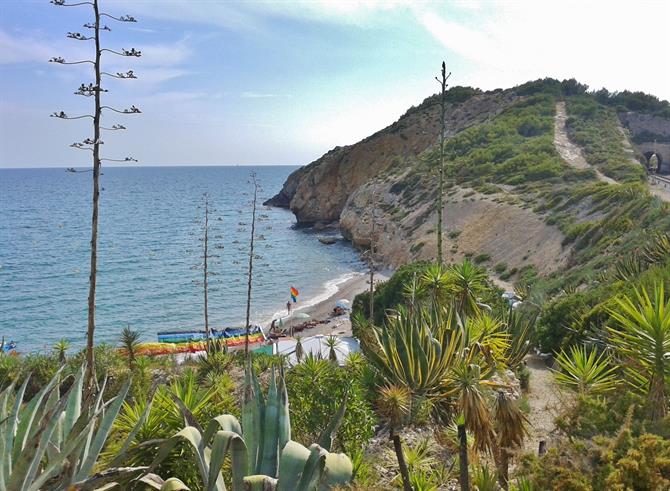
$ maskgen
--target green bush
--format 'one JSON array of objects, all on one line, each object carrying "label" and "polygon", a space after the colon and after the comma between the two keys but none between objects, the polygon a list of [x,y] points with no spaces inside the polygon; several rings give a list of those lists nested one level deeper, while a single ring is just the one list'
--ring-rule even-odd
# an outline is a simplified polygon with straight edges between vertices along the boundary
[{"label": "green bush", "polygon": [[366,398],[366,393],[362,383],[362,365],[365,360],[352,361],[344,369],[327,360],[309,357],[304,361],[288,370],[286,374],[287,391],[291,402],[290,411],[293,439],[299,442],[307,444],[318,440],[319,436],[337,412],[346,394],[347,402],[345,415],[335,440],[335,445],[348,453],[364,446],[373,435],[373,427],[375,423],[375,417],[371,407]]}]

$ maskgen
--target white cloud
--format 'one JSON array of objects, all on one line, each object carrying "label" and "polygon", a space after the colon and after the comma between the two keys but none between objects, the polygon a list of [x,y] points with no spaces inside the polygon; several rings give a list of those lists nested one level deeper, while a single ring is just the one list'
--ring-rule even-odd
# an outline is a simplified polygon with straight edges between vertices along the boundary
[{"label": "white cloud", "polygon": [[596,2],[545,2],[517,1],[499,3],[472,26],[454,22],[435,12],[425,12],[418,15],[419,21],[442,45],[467,62],[469,69],[460,79],[467,79],[467,83],[485,88],[505,87],[540,77],[575,78],[595,88],[605,86],[612,90],[642,90],[666,99],[670,99],[670,65],[667,60],[670,43],[667,37],[667,23],[670,18],[670,2],[640,2],[636,3],[610,2],[606,5]]}]

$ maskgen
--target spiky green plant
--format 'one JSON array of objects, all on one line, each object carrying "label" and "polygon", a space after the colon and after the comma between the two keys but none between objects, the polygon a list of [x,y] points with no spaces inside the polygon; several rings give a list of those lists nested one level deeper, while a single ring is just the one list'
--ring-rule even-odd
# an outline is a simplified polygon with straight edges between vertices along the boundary
[{"label": "spiky green plant", "polygon": [[611,357],[605,352],[598,354],[595,349],[587,350],[586,346],[572,346],[567,353],[563,350],[559,352],[556,358],[559,368],[555,373],[555,380],[559,385],[576,391],[582,395],[590,394],[594,395],[601,394],[614,390],[617,384],[616,369],[612,363]]},{"label": "spiky green plant", "polygon": [[128,362],[130,370],[134,367],[136,356],[137,350],[139,346],[140,342],[140,332],[132,330],[129,326],[123,328],[121,335],[120,342],[121,346],[125,353],[128,358]]},{"label": "spiky green plant", "polygon": [[328,357],[331,362],[336,363],[338,362],[337,353],[339,350],[340,339],[336,336],[332,335],[326,338],[325,342],[329,353]]},{"label": "spiky green plant", "polygon": [[[115,484],[122,487],[148,473],[148,467],[110,467],[95,474],[97,460],[111,430],[114,421],[129,390],[130,381],[125,383],[115,398],[108,401],[103,400],[106,379],[96,396],[84,397],[84,366],[74,377],[69,389],[62,395],[59,390],[62,380],[61,369],[31,400],[24,404],[23,399],[28,382],[28,377],[18,389],[12,384],[0,394],[0,490],[18,491],[98,489]],[[120,457],[127,449],[128,439],[120,448]]]},{"label": "spiky green plant", "polygon": [[384,328],[373,327],[376,340],[375,346],[366,348],[366,355],[388,384],[404,386],[417,396],[433,396],[441,393],[444,379],[461,347],[462,332],[451,315],[423,307],[410,313],[405,308],[399,308],[396,315],[389,315]]},{"label": "spiky green plant", "polygon": [[411,291],[405,293],[411,293],[416,299],[416,295],[424,296],[434,307],[445,306],[449,300],[452,292],[452,281],[447,269],[440,264],[431,264],[421,276],[417,285],[414,285]]},{"label": "spiky green plant", "polygon": [[521,447],[524,439],[528,434],[527,426],[529,422],[526,416],[522,413],[517,404],[504,390],[499,390],[496,397],[494,412],[495,427],[496,435],[498,472],[500,480],[501,486],[506,489],[508,488],[509,474],[509,457],[512,449]]},{"label": "spiky green plant", "polygon": [[62,338],[54,344],[53,349],[57,356],[61,365],[64,365],[67,361],[67,351],[70,347],[70,343],[66,338]]},{"label": "spiky green plant", "polygon": [[670,234],[666,233],[658,233],[652,237],[652,238],[645,246],[642,252],[642,256],[648,264],[659,264],[665,262],[670,256]]},{"label": "spiky green plant", "polygon": [[456,310],[461,317],[466,317],[474,314],[479,311],[478,298],[484,291],[486,287],[486,280],[487,276],[485,271],[467,259],[461,263],[453,265],[449,269],[449,273],[451,285],[451,293],[453,305]]},{"label": "spiky green plant", "polygon": [[389,385],[382,388],[379,392],[378,403],[378,413],[387,421],[389,428],[389,435],[394,447],[404,490],[407,491],[412,491],[408,466],[406,463],[401,438],[398,432],[406,420],[409,415],[411,407],[411,393],[407,387],[400,385]]},{"label": "spiky green plant", "polygon": [[482,465],[475,468],[472,473],[472,483],[478,491],[499,491],[500,487],[498,484],[498,479],[495,472],[492,472],[486,465]]},{"label": "spiky green plant", "polygon": [[616,306],[608,310],[614,322],[607,330],[616,353],[623,362],[625,372],[632,386],[642,390],[647,400],[652,421],[661,419],[668,413],[668,380],[670,380],[670,324],[670,299],[666,298],[663,282],[655,286],[651,297],[644,286],[636,291],[633,296],[625,296],[615,299]]},{"label": "spiky green plant", "polygon": [[[350,459],[343,454],[334,454],[317,444],[310,445],[309,449],[291,440],[291,433],[287,395],[283,375],[277,377],[273,368],[267,395],[263,396],[258,380],[248,360],[246,370],[242,416],[242,426],[233,415],[221,415],[210,421],[206,428],[201,428],[184,405],[180,406],[185,420],[190,424],[161,444],[151,469],[155,468],[166,459],[177,445],[185,443],[192,449],[191,453],[198,467],[204,489],[208,491],[225,491],[226,487],[221,472],[221,468],[226,458],[230,458],[233,490],[290,491],[309,491],[326,490],[335,485],[347,483],[351,478],[353,469]],[[336,431],[337,421],[329,425],[329,431]],[[327,447],[332,438],[324,437],[322,441]],[[343,417],[344,409],[340,409],[335,419]]]}]

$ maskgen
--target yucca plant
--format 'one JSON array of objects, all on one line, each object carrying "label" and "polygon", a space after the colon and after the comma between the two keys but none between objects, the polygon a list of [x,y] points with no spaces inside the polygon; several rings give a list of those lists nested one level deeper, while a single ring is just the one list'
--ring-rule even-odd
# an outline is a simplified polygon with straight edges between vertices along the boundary
[{"label": "yucca plant", "polygon": [[472,475],[472,483],[478,491],[499,491],[500,487],[497,482],[498,480],[495,472],[493,472],[485,465],[479,466],[474,469]]},{"label": "yucca plant", "polygon": [[505,489],[508,489],[509,474],[509,459],[511,450],[520,447],[523,443],[524,438],[528,435],[527,426],[529,422],[526,416],[522,413],[517,404],[504,390],[499,390],[496,397],[494,411],[497,451],[497,461],[501,486]]},{"label": "yucca plant", "polygon": [[329,360],[334,363],[338,363],[337,353],[339,350],[340,339],[336,336],[332,335],[327,337],[325,341],[327,346],[329,355],[328,356]]},{"label": "yucca plant", "polygon": [[440,264],[432,264],[427,268],[420,278],[418,284],[412,285],[411,289],[405,292],[415,298],[425,297],[434,308],[446,306],[451,297],[452,289],[452,281],[447,269]]},{"label": "yucca plant", "polygon": [[658,233],[652,237],[652,238],[645,246],[642,252],[642,256],[648,264],[657,264],[665,262],[670,256],[670,234],[666,233]]},{"label": "yucca plant", "polygon": [[53,349],[57,356],[60,364],[63,365],[67,362],[67,351],[70,347],[70,343],[66,338],[62,338],[54,344]]},{"label": "yucca plant", "polygon": [[378,412],[387,422],[389,429],[389,435],[394,447],[404,490],[407,491],[412,491],[409,472],[402,446],[402,442],[398,432],[409,416],[411,408],[412,395],[408,388],[404,386],[389,385],[384,387],[379,391],[378,404]]},{"label": "yucca plant", "polygon": [[465,259],[462,263],[453,265],[449,269],[449,274],[451,282],[451,293],[453,306],[461,317],[466,317],[475,314],[479,311],[478,298],[486,288],[486,280],[487,276],[485,271],[467,259]]},{"label": "yucca plant", "polygon": [[121,347],[127,356],[128,360],[129,370],[133,368],[135,363],[136,355],[140,342],[140,332],[132,330],[128,325],[122,331],[120,341]]},{"label": "yucca plant", "polygon": [[[103,401],[105,381],[96,396],[84,397],[84,366],[75,376],[67,392],[60,394],[61,370],[31,400],[24,404],[23,399],[28,382],[28,377],[18,389],[12,384],[0,394],[0,489],[9,491],[68,490],[100,489],[113,484],[123,486],[147,473],[147,467],[111,467],[94,474],[96,463],[129,388],[130,381],[125,383],[116,397],[108,401]],[[127,450],[128,440],[121,445],[120,456]]]},{"label": "yucca plant", "polygon": [[614,323],[607,330],[615,351],[623,363],[625,371],[633,387],[641,388],[647,400],[652,420],[662,419],[668,413],[668,380],[670,380],[670,311],[670,299],[666,298],[663,282],[655,286],[651,297],[644,287],[635,291],[634,295],[615,299],[616,306],[608,311]]},{"label": "yucca plant", "polygon": [[616,370],[609,355],[605,352],[598,354],[595,349],[587,350],[586,346],[572,346],[567,353],[563,350],[559,352],[556,358],[559,368],[555,373],[555,379],[558,384],[575,391],[582,395],[597,395],[615,390],[617,383]]}]

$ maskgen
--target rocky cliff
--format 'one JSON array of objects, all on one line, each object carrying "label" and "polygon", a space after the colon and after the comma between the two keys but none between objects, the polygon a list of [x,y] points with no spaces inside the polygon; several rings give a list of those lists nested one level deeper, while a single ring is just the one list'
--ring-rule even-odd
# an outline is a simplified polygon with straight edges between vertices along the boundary
[{"label": "rocky cliff", "polygon": [[[554,145],[555,110],[557,102],[564,99],[581,101],[590,94],[574,94],[569,83],[546,79],[510,89],[486,92],[458,87],[448,92],[446,114],[444,225],[444,254],[448,261],[469,257],[498,274],[504,280],[514,281],[536,276],[551,277],[554,272],[578,267],[573,280],[591,273],[591,262],[601,268],[605,262],[598,254],[612,256],[627,245],[616,226],[631,227],[634,217],[622,222],[633,200],[650,200],[647,189],[600,182],[593,168],[576,168],[564,161]],[[291,174],[280,192],[265,204],[290,208],[301,225],[338,223],[343,236],[359,247],[368,248],[373,237],[380,262],[395,267],[415,259],[432,259],[436,257],[437,189],[437,171],[439,164],[440,98],[432,95],[417,107],[412,108],[392,125],[353,145],[335,148],[317,160]],[[633,225],[630,232],[637,240],[645,235]],[[639,120],[628,114],[631,127]],[[640,166],[633,161],[621,165]]]},{"label": "rocky cliff", "polygon": [[[440,107],[438,98],[432,95],[417,107],[411,109],[392,125],[355,144],[343,147],[336,147],[317,160],[291,174],[278,194],[265,203],[269,205],[290,208],[300,224],[308,225],[318,222],[330,222],[338,220],[350,195],[363,184],[393,167],[403,167],[408,159],[413,159],[435,144],[439,137],[440,126],[439,113]],[[450,101],[447,106],[447,136],[455,134],[470,126],[480,123],[504,110],[515,98],[514,93],[501,91],[483,94],[475,90],[458,87],[450,95]]]}]

